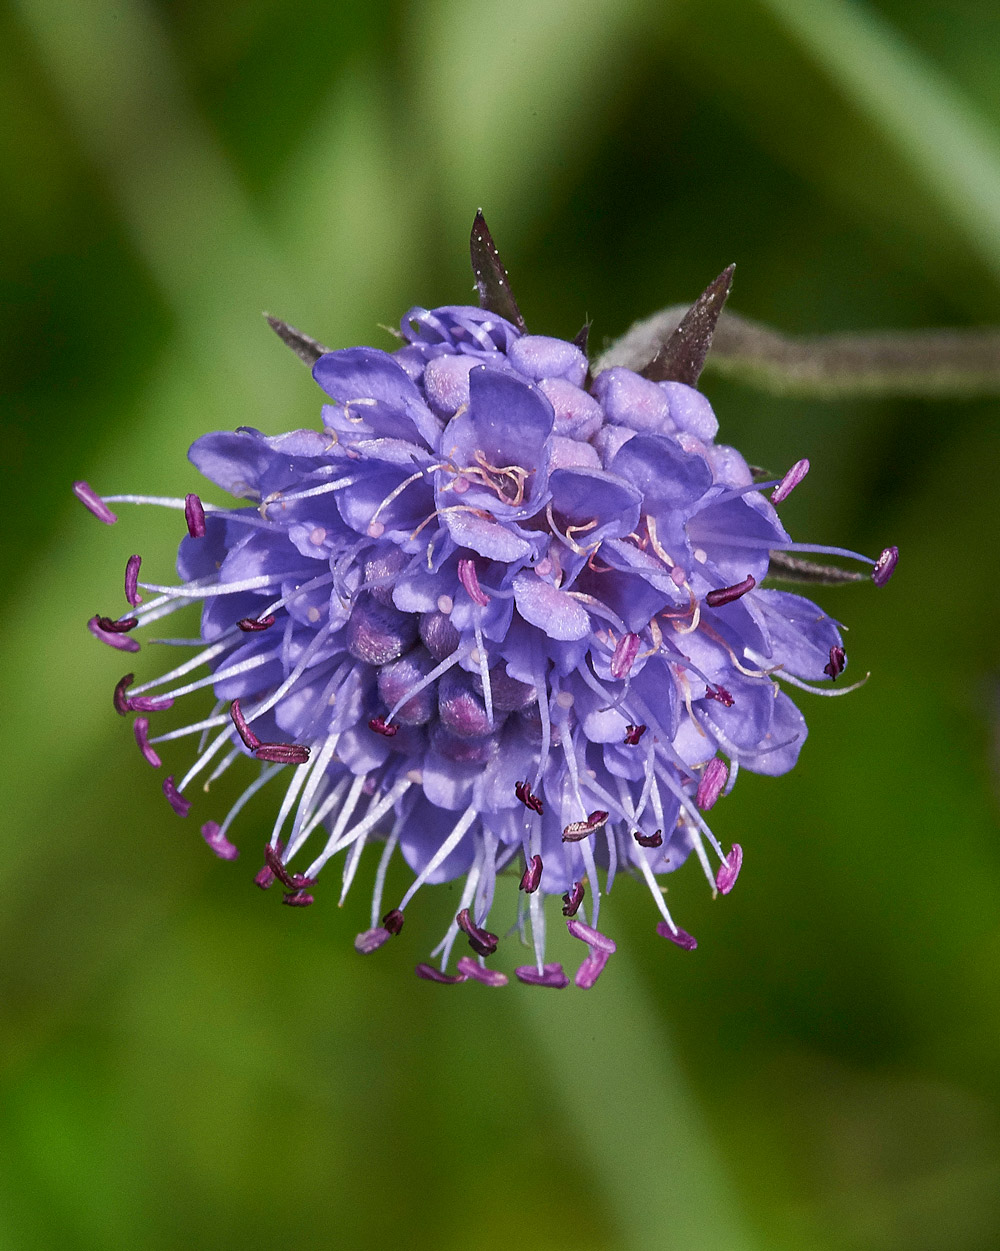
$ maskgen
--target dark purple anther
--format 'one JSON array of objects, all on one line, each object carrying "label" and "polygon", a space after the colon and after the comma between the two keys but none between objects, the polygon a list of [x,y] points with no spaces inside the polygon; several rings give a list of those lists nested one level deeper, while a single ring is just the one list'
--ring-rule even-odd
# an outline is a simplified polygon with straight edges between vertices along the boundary
[{"label": "dark purple anther", "polygon": [[89,511],[106,524],[114,524],[117,520],[117,516],[108,507],[87,482],[81,480],[73,483],[73,493],[85,506]]},{"label": "dark purple anther", "polygon": [[720,894],[726,895],[732,890],[739,875],[742,863],[742,847],[738,844],[733,844],[730,853],[720,866],[716,878],[716,887]]},{"label": "dark purple anther", "polygon": [[194,493],[188,493],[185,498],[185,519],[190,537],[195,538],[203,537],[206,531],[205,522],[205,512],[201,501],[198,495]]},{"label": "dark purple anther", "polygon": [[485,957],[494,953],[498,945],[498,937],[494,934],[475,924],[471,917],[468,909],[464,908],[457,914],[456,919],[460,929],[469,937],[469,944],[478,955]]},{"label": "dark purple anther", "polygon": [[249,751],[254,751],[261,745],[261,741],[249,727],[241,708],[239,699],[234,699],[231,704],[230,711],[231,718],[244,744]]},{"label": "dark purple anther", "polygon": [[459,559],[458,564],[458,574],[459,580],[473,602],[482,607],[486,607],[490,602],[490,597],[482,589],[479,583],[474,561],[470,559]]},{"label": "dark purple anther", "polygon": [[708,763],[699,782],[696,794],[696,803],[702,811],[710,810],[719,797],[728,779],[728,768],[723,760],[718,757],[713,757]]},{"label": "dark purple anther", "polygon": [[593,949],[602,951],[608,954],[613,954],[616,950],[616,943],[611,939],[584,922],[572,918],[567,920],[567,928],[573,937],[588,944]]},{"label": "dark purple anther", "polygon": [[239,854],[238,848],[228,840],[221,830],[220,824],[212,820],[202,825],[201,834],[206,843],[216,856],[227,861],[235,860]]},{"label": "dark purple anther", "polygon": [[99,628],[103,631],[110,633],[121,634],[129,632],[138,626],[138,618],[132,617],[117,620],[102,616],[97,616],[96,621]]},{"label": "dark purple anther", "polygon": [[621,679],[628,675],[634,663],[641,641],[639,635],[633,633],[629,633],[622,636],[616,644],[610,665],[611,676],[616,679]]},{"label": "dark purple anther", "polygon": [[586,820],[569,823],[562,831],[562,842],[573,842],[580,841],[600,829],[606,822],[609,816],[609,812],[602,810],[591,812]]},{"label": "dark purple anther", "polygon": [[360,933],[356,937],[354,945],[357,952],[366,955],[371,954],[385,944],[390,938],[390,932],[383,927],[379,926]]},{"label": "dark purple anther", "polygon": [[771,498],[772,505],[782,502],[804,478],[810,470],[810,463],[808,459],[802,458],[792,466],[772,493]]},{"label": "dark purple anther", "polygon": [[134,554],[127,560],[124,582],[125,599],[132,606],[138,606],[142,601],[142,597],[138,592],[138,577],[141,564],[141,555]]},{"label": "dark purple anther", "polygon": [[543,801],[537,796],[532,793],[529,782],[527,780],[515,783],[515,796],[530,810],[540,814],[544,812]]},{"label": "dark purple anther", "polygon": [[472,957],[464,956],[457,961],[457,969],[458,973],[490,987],[501,987],[507,985],[508,979],[506,975],[496,970],[487,969],[478,964]]},{"label": "dark purple anther", "polygon": [[303,890],[298,890],[293,892],[285,894],[282,899],[282,904],[287,906],[300,907],[308,906],[314,903],[314,897],[310,894]]},{"label": "dark purple anther", "polygon": [[316,884],[317,879],[309,877],[301,873],[294,873],[290,875],[291,883],[296,889],[303,889]]},{"label": "dark purple anther", "polygon": [[715,608],[737,600],[756,586],[756,580],[753,576],[748,574],[744,580],[738,584],[707,592],[706,601],[709,607]]},{"label": "dark purple anther", "polygon": [[885,585],[892,575],[898,560],[898,548],[894,545],[883,550],[874,567],[872,575],[872,579],[876,586],[881,587]]},{"label": "dark purple anther", "polygon": [[437,969],[425,963],[421,963],[414,967],[417,977],[440,984],[458,984],[467,980],[467,976],[463,973],[455,975],[448,975]]},{"label": "dark purple anther", "polygon": [[608,953],[600,950],[594,950],[580,965],[574,977],[574,983],[578,989],[591,989],[606,966],[609,957]]},{"label": "dark purple anther", "polygon": [[181,817],[187,816],[191,806],[191,801],[185,798],[177,789],[175,785],[173,775],[168,775],[165,779],[163,785],[163,792],[174,811]]},{"label": "dark purple anther", "polygon": [[147,718],[140,716],[134,721],[134,732],[137,743],[146,761],[154,768],[159,768],[162,762],[155,750],[148,742],[148,733],[149,723]]},{"label": "dark purple anther", "polygon": [[270,864],[271,856],[267,855],[269,851],[278,857],[280,863],[280,856],[284,849],[284,843],[279,839],[273,848],[269,846],[265,849],[265,865],[255,876],[254,880],[256,885],[262,889],[268,889],[274,880],[275,874]]},{"label": "dark purple anther", "polygon": [[241,619],[237,622],[239,629],[245,632],[259,632],[268,629],[274,624],[276,619],[274,615],[270,614],[260,618],[249,617]]},{"label": "dark purple anther", "polygon": [[658,829],[652,834],[647,835],[639,831],[634,831],[633,836],[639,845],[648,848],[655,848],[661,846],[663,841],[662,836],[662,831]]},{"label": "dark purple anther", "polygon": [[384,915],[382,919],[383,925],[390,935],[397,935],[402,929],[404,922],[404,914],[400,909],[396,908],[391,910]]},{"label": "dark purple anther", "polygon": [[390,723],[380,716],[377,716],[370,719],[368,723],[369,728],[374,732],[386,737],[394,737],[398,731],[398,726]]},{"label": "dark purple anther", "polygon": [[534,893],[539,888],[543,867],[543,862],[541,856],[536,854],[532,856],[521,878],[519,889],[528,894]]},{"label": "dark purple anther", "polygon": [[663,937],[685,950],[693,950],[697,948],[697,941],[694,937],[678,927],[674,931],[666,921],[659,921],[656,927],[656,932]]},{"label": "dark purple anther", "polygon": [[643,724],[639,725],[628,724],[626,727],[626,735],[624,741],[624,745],[635,746],[639,745],[640,740],[647,731],[647,726]]},{"label": "dark purple anther", "polygon": [[101,619],[94,615],[87,623],[87,627],[94,636],[102,642],[118,650],[136,652],[141,649],[138,641],[126,635],[103,630],[99,623]]},{"label": "dark purple anther", "polygon": [[265,863],[273,878],[277,879],[285,886],[291,889],[295,884],[281,858],[283,848],[280,843],[276,845],[266,844],[265,849]]},{"label": "dark purple anther", "polygon": [[126,693],[127,689],[134,681],[134,674],[130,673],[123,676],[115,686],[113,697],[113,706],[120,716],[125,716],[132,709]]},{"label": "dark purple anther", "polygon": [[834,645],[830,647],[829,656],[829,662],[824,668],[823,672],[830,676],[831,680],[835,680],[844,670],[846,663],[846,655],[845,651],[842,647]]},{"label": "dark purple anther", "polygon": [[262,743],[253,749],[256,759],[264,761],[285,764],[302,764],[308,761],[310,754],[310,749],[306,746],[294,744]]},{"label": "dark purple anther", "polygon": [[560,963],[544,964],[543,972],[539,973],[538,969],[533,965],[529,966],[520,966],[515,969],[515,974],[522,983],[557,988],[566,988],[570,983]]},{"label": "dark purple anther", "polygon": [[720,702],[726,707],[731,707],[734,703],[734,698],[725,688],[720,685],[713,687],[710,684],[707,688],[705,697]]},{"label": "dark purple anther", "polygon": [[564,916],[569,917],[575,916],[585,897],[585,888],[582,881],[574,881],[570,891],[562,895],[563,904],[562,911]]}]

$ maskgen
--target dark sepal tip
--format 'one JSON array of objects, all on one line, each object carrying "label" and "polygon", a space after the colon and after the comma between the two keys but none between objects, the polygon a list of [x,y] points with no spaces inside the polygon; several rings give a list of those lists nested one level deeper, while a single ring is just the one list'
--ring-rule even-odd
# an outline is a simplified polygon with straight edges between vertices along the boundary
[{"label": "dark sepal tip", "polygon": [[701,294],[685,315],[671,337],[646,367],[640,371],[644,377],[656,382],[675,381],[691,386],[696,386],[712,343],[716,326],[731,289],[735,265],[729,265]]},{"label": "dark sepal tip", "polygon": [[322,356],[330,351],[326,346],[287,323],[265,312],[265,320],[283,342],[305,363],[311,367]]},{"label": "dark sepal tip", "polygon": [[509,321],[522,333],[526,331],[525,322],[510,289],[507,271],[502,262],[481,210],[478,210],[474,221],[470,238],[470,253],[472,268],[479,299],[480,307]]}]

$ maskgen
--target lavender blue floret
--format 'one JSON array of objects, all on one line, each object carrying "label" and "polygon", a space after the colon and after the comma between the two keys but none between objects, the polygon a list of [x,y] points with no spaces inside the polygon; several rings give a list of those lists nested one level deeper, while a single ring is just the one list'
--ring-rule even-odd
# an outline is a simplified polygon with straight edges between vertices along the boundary
[{"label": "lavender blue floret", "polygon": [[[363,347],[321,354],[312,373],[327,396],[321,428],[268,437],[252,429],[204,435],[189,452],[204,477],[248,504],[232,510],[181,500],[188,526],[177,560],[183,588],[147,597],[135,613],[142,621],[199,598],[207,678],[191,677],[192,663],[130,693],[163,686],[174,699],[200,684],[215,690],[217,713],[195,725],[209,734],[204,749],[184,778],[164,785],[171,806],[186,815],[184,791],[198,774],[256,754],[263,771],[248,793],[295,761],[259,885],[279,879],[293,907],[313,902],[307,891],[332,855],[343,853],[345,894],[366,841],[385,842],[368,929],[355,945],[369,955],[402,928],[403,913],[419,886],[464,878],[461,910],[420,977],[503,985],[506,977],[485,963],[498,945],[488,926],[497,875],[508,866],[523,876],[519,922],[534,947],[534,961],[515,970],[523,982],[559,988],[569,984],[561,966],[545,962],[544,896],[565,895],[568,931],[584,945],[575,984],[592,987],[616,946],[597,929],[600,900],[622,869],[648,883],[664,935],[686,950],[696,945],[667,912],[658,880],[695,853],[715,891],[731,891],[743,852],[722,850],[701,814],[731,790],[740,769],[776,776],[794,767],[807,734],[804,718],[778,682],[830,690],[846,663],[838,623],[801,595],[761,587],[772,551],[798,550],[739,452],[714,441],[719,425],[705,396],[681,382],[656,382],[619,367],[589,379],[587,357],[572,342],[526,333],[484,308],[415,308],[402,319],[399,351]],[[416,876],[413,885],[382,918],[385,864],[397,846]],[[201,827],[208,846],[225,859],[238,854],[226,836],[247,795],[222,822]],[[100,627],[94,618],[90,630],[114,648],[138,647],[132,635]],[[148,762],[160,763],[152,745],[184,734],[150,737],[144,722],[137,738]],[[114,516],[84,482],[77,496],[103,520]],[[801,461],[780,485],[781,499],[806,475]],[[447,972],[456,939],[474,950]],[[877,571],[884,582],[896,560],[884,554]],[[115,708],[134,710],[120,682]],[[512,917],[490,927],[504,935]],[[137,602],[132,564],[129,603]]]}]

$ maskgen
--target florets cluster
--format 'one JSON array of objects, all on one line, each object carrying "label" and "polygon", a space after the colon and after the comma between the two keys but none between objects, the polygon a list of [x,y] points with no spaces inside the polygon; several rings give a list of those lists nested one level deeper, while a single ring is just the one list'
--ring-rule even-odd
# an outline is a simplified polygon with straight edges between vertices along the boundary
[{"label": "florets cluster", "polygon": [[[148,763],[160,767],[159,744],[201,734],[201,751],[178,781],[168,776],[163,791],[177,813],[187,816],[191,783],[215,778],[245,756],[261,762],[259,774],[221,822],[206,821],[202,835],[219,857],[237,856],[228,832],[248,798],[280,772],[288,781],[257,884],[281,883],[286,905],[306,906],[326,861],[343,853],[343,896],[369,840],[385,841],[374,888],[371,927],[355,940],[358,951],[370,954],[403,927],[404,911],[422,885],[464,878],[461,902],[424,978],[502,984],[508,979],[488,963],[500,942],[488,928],[497,874],[508,868],[520,876],[519,928],[534,957],[515,971],[521,982],[563,987],[569,980],[560,965],[545,962],[545,895],[560,895],[569,930],[586,948],[574,982],[592,987],[616,945],[597,928],[600,901],[621,869],[645,881],[660,916],[657,932],[685,949],[696,946],[667,910],[659,880],[695,853],[714,891],[728,893],[739,872],[742,850],[721,848],[703,814],[732,787],[740,767],[775,776],[793,767],[808,731],[782,683],[830,690],[847,663],[837,623],[806,598],[761,586],[773,552],[797,551],[774,507],[806,473],[801,461],[781,480],[759,483],[738,451],[715,441],[718,421],[695,387],[611,367],[593,378],[581,345],[534,334],[487,307],[412,308],[400,323],[404,345],[392,353],[366,347],[318,354],[312,373],[328,397],[319,428],[270,437],[251,429],[204,435],[189,452],[204,477],[248,504],[234,508],[204,506],[197,495],[165,503],[185,510],[188,532],[178,551],[179,586],[140,583],[138,556],[126,567],[127,616],[91,620],[91,631],[115,648],[138,650],[133,631],[194,600],[203,603],[197,653],[169,673],[136,687],[128,674],[115,688],[115,708],[135,717],[135,737]],[[151,737],[149,715],[204,687],[215,692],[215,712],[180,729]],[[416,876],[404,895],[382,912],[387,865],[397,847]],[[80,482],[76,493],[103,521],[115,520],[105,499]],[[874,563],[879,584],[892,572],[894,548]],[[447,970],[458,933],[472,950]]]}]

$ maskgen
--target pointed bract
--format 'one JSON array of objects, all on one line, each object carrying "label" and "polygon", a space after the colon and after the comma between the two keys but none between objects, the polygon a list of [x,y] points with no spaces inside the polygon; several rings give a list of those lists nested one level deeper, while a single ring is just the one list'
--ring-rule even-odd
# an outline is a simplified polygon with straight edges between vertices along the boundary
[{"label": "pointed bract", "polygon": [[269,314],[264,314],[266,321],[278,336],[302,361],[311,367],[322,356],[331,350],[308,335],[285,322]]},{"label": "pointed bract", "polygon": [[502,262],[481,210],[478,210],[474,221],[470,238],[470,251],[472,268],[481,307],[505,319],[523,333],[526,329],[525,322],[511,291],[507,271]]},{"label": "pointed bract", "polygon": [[730,265],[705,289],[685,315],[670,338],[646,367],[640,371],[643,377],[655,382],[672,381],[696,387],[710,349],[717,322],[730,292],[735,265]]}]

